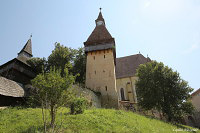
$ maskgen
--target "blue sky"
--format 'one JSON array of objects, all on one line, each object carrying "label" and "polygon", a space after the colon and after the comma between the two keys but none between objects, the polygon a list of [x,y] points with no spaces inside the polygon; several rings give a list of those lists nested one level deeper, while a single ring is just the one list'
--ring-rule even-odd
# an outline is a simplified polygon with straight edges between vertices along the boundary
[{"label": "blue sky", "polygon": [[106,24],[107,28],[116,41],[117,57],[127,56],[139,53],[139,51],[146,57],[147,53],[151,59],[160,61],[179,72],[182,78],[189,82],[189,85],[195,89],[200,88],[200,68],[199,70],[200,62],[200,0],[80,0],[78,1],[72,0],[17,0],[0,0],[0,65],[16,57],[18,52],[20,51],[32,32],[33,53],[34,57],[48,57],[54,47],[54,42],[59,42],[66,46],[74,48],[82,47],[95,26],[95,19],[98,17],[99,7],[103,7],[102,11]]}]

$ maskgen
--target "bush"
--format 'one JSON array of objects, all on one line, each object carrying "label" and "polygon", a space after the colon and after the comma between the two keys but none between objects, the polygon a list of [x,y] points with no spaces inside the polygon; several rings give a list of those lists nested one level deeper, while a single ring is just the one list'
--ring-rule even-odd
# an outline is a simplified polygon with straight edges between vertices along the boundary
[{"label": "bush", "polygon": [[69,113],[74,114],[82,114],[83,113],[86,108],[87,110],[88,104],[87,100],[83,97],[77,97],[79,98],[75,98],[73,102],[72,102],[70,106],[70,110],[71,112]]}]

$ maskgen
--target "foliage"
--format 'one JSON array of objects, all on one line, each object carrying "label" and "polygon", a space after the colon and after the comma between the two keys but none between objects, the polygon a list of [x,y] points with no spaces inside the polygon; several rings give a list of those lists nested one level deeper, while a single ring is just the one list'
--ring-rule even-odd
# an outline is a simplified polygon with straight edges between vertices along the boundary
[{"label": "foliage", "polygon": [[31,58],[27,63],[35,70],[37,75],[40,73],[42,73],[42,71],[47,72],[49,71],[51,67],[55,67],[57,71],[59,69],[61,70],[61,74],[63,77],[65,67],[67,66],[69,73],[72,73],[77,76],[75,82],[80,84],[84,84],[85,83],[86,65],[86,56],[83,48],[74,49],[64,46],[59,43],[55,43],[55,47],[51,54],[49,56],[47,61],[45,58]]},{"label": "foliage", "polygon": [[[59,132],[81,132],[85,133],[92,132],[109,132],[122,133],[127,132],[146,133],[150,132],[155,133],[174,133],[175,130],[184,130],[180,133],[184,133],[194,130],[192,131],[198,130],[193,128],[187,127],[180,125],[178,127],[169,123],[166,123],[159,120],[149,118],[139,115],[135,113],[124,111],[109,109],[94,109],[86,110],[83,114],[77,115],[70,115],[69,112],[71,110],[64,108],[59,108],[57,115],[57,120],[56,124],[59,125],[62,121],[62,126]],[[22,109],[12,108],[8,108],[0,111],[0,132],[5,133],[20,132],[29,133],[42,132],[42,118],[41,109],[37,108],[34,109],[30,108]],[[64,113],[66,115],[60,115]]]},{"label": "foliage", "polygon": [[62,45],[59,44],[61,43],[56,43],[55,45],[55,49],[53,50],[51,54],[48,58],[48,66],[53,66],[57,69],[61,69],[61,74],[63,77],[64,71],[64,70],[67,64],[67,66],[69,71],[71,71],[71,67],[73,59],[74,59],[76,50],[75,50],[71,48],[66,47]]},{"label": "foliage", "polygon": [[74,76],[70,75],[67,68],[66,67],[63,76],[62,78],[61,76],[61,72],[60,70],[50,69],[50,71],[46,73],[42,73],[38,75],[37,76],[37,77],[32,80],[32,84],[36,89],[34,96],[34,99],[37,99],[41,105],[42,109],[43,118],[44,124],[44,129],[46,132],[46,119],[47,121],[46,113],[44,110],[44,109],[48,109],[50,110],[51,122],[51,128],[54,129],[55,118],[56,114],[58,108],[62,106],[67,102],[67,98],[68,96],[66,92],[69,87],[71,86],[74,81]]},{"label": "foliage", "polygon": [[47,68],[47,62],[45,58],[40,58],[36,57],[38,58],[32,58],[27,61],[28,64],[35,70],[36,74],[42,73],[43,69],[45,71],[48,71],[44,68]]},{"label": "foliage", "polygon": [[72,71],[74,75],[78,75],[76,74],[80,75],[76,77],[76,82],[80,84],[84,84],[85,83],[86,71],[86,57],[85,52],[83,48],[78,48],[80,49],[76,50],[76,55],[74,59],[73,65],[73,69]]},{"label": "foliage", "polygon": [[74,114],[82,114],[84,111],[88,106],[88,104],[86,98],[82,97],[77,97],[79,98],[75,98],[72,102],[70,106],[70,110],[71,112],[69,113]]},{"label": "foliage", "polygon": [[137,70],[137,75],[139,79],[138,80],[136,84],[137,97],[139,102],[138,103],[142,108],[148,110],[155,109],[162,112],[163,114],[169,121],[174,120],[176,121],[185,114],[187,113],[191,113],[192,109],[192,107],[191,103],[187,102],[186,102],[190,96],[189,93],[193,91],[192,90],[188,85],[188,83],[180,78],[179,73],[175,72],[170,68],[162,63],[159,63],[155,61],[153,61],[139,66]]}]

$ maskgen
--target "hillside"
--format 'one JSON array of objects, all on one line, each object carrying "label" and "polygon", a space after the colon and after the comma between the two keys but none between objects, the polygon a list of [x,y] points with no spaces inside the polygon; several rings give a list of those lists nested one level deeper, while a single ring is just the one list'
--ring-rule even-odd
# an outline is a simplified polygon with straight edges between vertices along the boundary
[{"label": "hillside", "polygon": [[[62,132],[112,132],[121,133],[125,132],[138,133],[144,133],[148,132],[155,133],[167,133],[174,132],[175,129],[182,130],[181,128],[175,126],[161,121],[149,118],[130,112],[108,109],[94,109],[86,110],[84,114],[74,115],[69,115],[69,109],[63,108],[59,110],[57,118],[57,125],[60,126],[62,122]],[[30,108],[26,109],[9,108],[7,109],[0,110],[0,132],[4,133],[13,132],[34,132],[42,129],[42,120],[41,109],[34,109]],[[187,130],[189,129],[182,129]]]}]

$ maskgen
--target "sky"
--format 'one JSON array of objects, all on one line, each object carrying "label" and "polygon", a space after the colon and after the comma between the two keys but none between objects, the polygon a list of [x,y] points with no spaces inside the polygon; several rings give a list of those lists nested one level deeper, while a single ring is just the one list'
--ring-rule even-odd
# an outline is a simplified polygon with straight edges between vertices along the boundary
[{"label": "sky", "polygon": [[147,57],[147,55],[153,60],[161,62],[170,67],[175,71],[179,72],[182,79],[188,81],[189,85],[196,90],[200,87],[200,67],[200,0],[78,0],[11,0],[0,0],[0,65],[1,65],[16,57],[18,53],[23,47],[32,33],[32,48],[34,57],[48,57],[54,48],[54,43],[58,42],[68,47],[75,48],[83,47],[83,42],[85,42],[95,27],[95,20],[98,15],[100,6],[102,9],[102,13],[105,20],[107,29],[115,39],[117,55],[117,57],[127,56],[140,53]]}]

